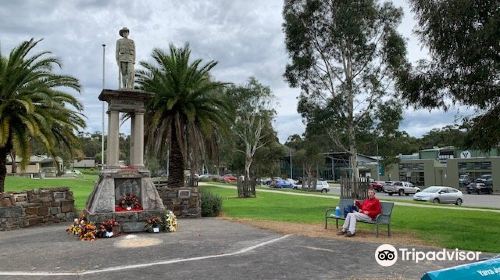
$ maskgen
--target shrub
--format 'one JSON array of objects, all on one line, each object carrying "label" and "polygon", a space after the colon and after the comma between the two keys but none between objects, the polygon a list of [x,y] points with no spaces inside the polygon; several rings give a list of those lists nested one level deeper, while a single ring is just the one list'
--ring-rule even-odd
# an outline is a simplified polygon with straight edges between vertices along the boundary
[{"label": "shrub", "polygon": [[202,217],[217,217],[222,209],[222,197],[220,196],[204,190],[202,190],[201,193],[201,211]]}]

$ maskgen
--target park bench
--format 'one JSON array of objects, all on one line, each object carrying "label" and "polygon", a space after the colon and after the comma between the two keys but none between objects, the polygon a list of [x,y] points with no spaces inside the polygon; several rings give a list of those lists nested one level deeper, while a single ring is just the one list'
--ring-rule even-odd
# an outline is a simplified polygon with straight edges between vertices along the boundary
[{"label": "park bench", "polygon": [[[381,214],[376,217],[375,220],[369,221],[356,221],[361,222],[369,224],[373,224],[376,228],[376,235],[378,238],[379,232],[379,225],[387,225],[388,236],[391,236],[390,229],[390,225],[392,210],[394,206],[394,202],[381,202],[382,210]],[[336,228],[339,229],[339,220],[345,220],[344,215],[344,210],[345,208],[354,204],[354,200],[350,199],[342,198],[339,202],[339,206],[341,213],[340,217],[335,216],[335,208],[330,208],[326,210],[325,215],[325,229],[327,229],[328,223],[328,219],[336,219]]]}]

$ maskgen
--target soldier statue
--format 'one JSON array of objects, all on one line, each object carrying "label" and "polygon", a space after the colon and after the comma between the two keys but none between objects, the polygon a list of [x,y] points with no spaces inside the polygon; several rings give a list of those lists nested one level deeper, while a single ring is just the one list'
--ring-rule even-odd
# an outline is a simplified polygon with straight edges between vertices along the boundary
[{"label": "soldier statue", "polygon": [[134,77],[135,73],[134,69],[135,59],[135,46],[134,41],[128,38],[129,32],[128,28],[124,27],[119,31],[119,35],[123,38],[118,39],[116,43],[116,59],[119,69],[119,75],[121,79],[119,77],[119,88],[132,89],[134,88]]}]

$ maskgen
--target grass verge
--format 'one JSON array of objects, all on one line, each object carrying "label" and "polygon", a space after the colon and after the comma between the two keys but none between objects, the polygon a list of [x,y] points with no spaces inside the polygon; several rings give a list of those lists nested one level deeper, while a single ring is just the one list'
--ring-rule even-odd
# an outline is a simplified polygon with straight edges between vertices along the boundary
[{"label": "grass verge", "polygon": [[[487,252],[500,252],[500,242],[498,236],[498,230],[500,226],[500,214],[477,211],[465,211],[449,209],[413,207],[396,205],[393,212],[392,221],[392,229],[395,234],[407,234],[412,235],[428,244],[454,249],[473,250]],[[257,198],[247,199],[236,198],[236,190],[220,188],[213,184],[202,187],[207,190],[223,197],[223,212],[225,216],[238,219],[247,219],[259,221],[269,221],[290,222],[304,224],[324,224],[324,215],[325,209],[337,205],[339,199],[328,197],[318,197],[298,196],[276,193],[258,192]],[[362,224],[360,228],[370,232],[374,226]]]}]

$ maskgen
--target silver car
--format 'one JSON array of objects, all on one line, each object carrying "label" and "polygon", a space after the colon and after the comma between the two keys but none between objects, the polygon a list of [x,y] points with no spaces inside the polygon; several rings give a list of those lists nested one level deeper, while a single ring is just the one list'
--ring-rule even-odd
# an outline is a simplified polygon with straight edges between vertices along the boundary
[{"label": "silver car", "polygon": [[414,200],[421,201],[427,201],[435,203],[450,203],[458,205],[461,205],[463,201],[463,196],[462,192],[454,188],[443,186],[431,186],[417,193],[413,196]]}]

